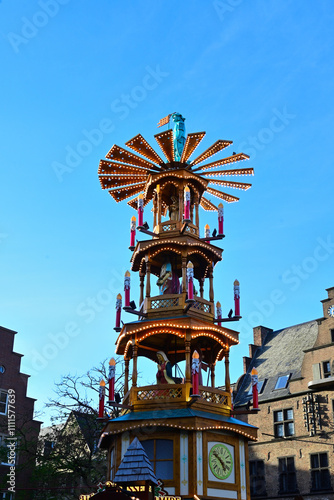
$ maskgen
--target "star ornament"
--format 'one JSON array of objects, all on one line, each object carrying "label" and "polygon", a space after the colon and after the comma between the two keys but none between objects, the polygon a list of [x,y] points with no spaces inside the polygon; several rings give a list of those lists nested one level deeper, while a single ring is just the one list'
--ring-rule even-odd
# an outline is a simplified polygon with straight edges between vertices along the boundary
[{"label": "star ornament", "polygon": [[[203,191],[228,203],[238,201],[238,197],[220,190],[222,188],[245,190],[250,188],[252,184],[222,178],[228,177],[245,176],[254,174],[253,168],[226,168],[231,165],[250,158],[246,153],[235,153],[215,161],[206,162],[213,156],[230,146],[233,142],[229,140],[218,140],[193,160],[189,159],[204,137],[206,132],[189,133],[186,138],[180,161],[175,162],[173,142],[173,130],[169,129],[154,136],[165,158],[164,160],[150,145],[140,133],[124,144],[133,151],[130,151],[114,144],[104,159],[100,161],[98,172],[101,188],[107,190],[116,202],[130,199],[127,203],[136,210],[138,197],[141,193],[144,198],[144,206],[150,202],[154,195],[154,190],[149,189],[152,179],[162,179],[170,173],[176,174],[179,169],[191,178],[196,178],[203,186]],[[200,200],[200,204],[204,210],[214,211],[218,209],[211,201],[202,195]]]}]

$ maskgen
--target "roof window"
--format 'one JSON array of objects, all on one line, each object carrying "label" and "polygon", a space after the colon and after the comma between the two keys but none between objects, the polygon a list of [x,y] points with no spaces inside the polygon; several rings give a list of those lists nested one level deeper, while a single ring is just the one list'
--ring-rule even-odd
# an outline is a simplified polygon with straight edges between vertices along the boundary
[{"label": "roof window", "polygon": [[285,375],[278,377],[274,390],[283,389],[287,387],[290,376],[290,374],[286,375]]},{"label": "roof window", "polygon": [[[267,379],[263,379],[265,380],[258,381],[258,394],[261,394],[263,390]],[[248,392],[249,397],[251,394],[252,396],[252,383]]]}]

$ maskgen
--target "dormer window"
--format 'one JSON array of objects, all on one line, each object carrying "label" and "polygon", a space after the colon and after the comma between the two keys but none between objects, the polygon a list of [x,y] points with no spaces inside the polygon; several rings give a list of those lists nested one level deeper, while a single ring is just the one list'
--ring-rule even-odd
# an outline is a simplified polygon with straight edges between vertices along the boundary
[{"label": "dormer window", "polygon": [[[260,394],[262,393],[267,379],[263,379],[265,380],[258,381],[258,394]],[[252,395],[252,385],[251,385],[249,390],[248,393],[249,396]]]},{"label": "dormer window", "polygon": [[290,374],[286,375],[278,377],[274,390],[283,389],[287,387],[290,376]]}]

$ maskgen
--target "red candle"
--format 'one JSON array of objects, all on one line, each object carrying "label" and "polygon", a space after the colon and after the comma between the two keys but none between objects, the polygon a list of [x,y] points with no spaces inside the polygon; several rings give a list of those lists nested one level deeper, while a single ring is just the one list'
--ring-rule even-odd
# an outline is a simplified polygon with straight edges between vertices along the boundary
[{"label": "red candle", "polygon": [[121,315],[122,303],[122,298],[121,294],[119,294],[117,295],[116,306],[116,321],[115,328],[120,328]]},{"label": "red candle", "polygon": [[115,376],[115,368],[116,362],[114,358],[111,358],[109,362],[109,401],[114,401],[114,394]]},{"label": "red candle", "polygon": [[258,374],[257,370],[253,368],[251,372],[251,379],[253,398],[253,407],[254,409],[258,409]]},{"label": "red candle", "polygon": [[124,283],[125,301],[125,307],[129,307],[130,305],[130,272],[128,271],[126,271],[124,279]]},{"label": "red candle", "polygon": [[192,358],[192,395],[199,395],[199,371],[200,367],[199,360],[199,355],[196,349],[193,353]]},{"label": "red candle", "polygon": [[[222,318],[222,310],[220,302],[218,301],[216,304],[216,315],[218,320],[221,320]],[[221,321],[218,321],[218,326],[221,326]]]},{"label": "red candle", "polygon": [[104,380],[101,380],[100,382],[99,395],[99,418],[103,418],[104,416],[104,409],[105,391],[105,384]]},{"label": "red candle", "polygon": [[234,294],[235,312],[235,316],[240,316],[240,285],[238,280],[235,280],[234,283]]},{"label": "red candle", "polygon": [[224,208],[222,203],[221,202],[218,206],[218,234],[220,235],[224,235],[223,230],[224,212]]},{"label": "red candle", "polygon": [[193,262],[188,262],[187,267],[187,271],[188,289],[188,300],[193,300],[193,285],[194,271],[194,267],[192,263]]},{"label": "red candle", "polygon": [[136,225],[136,218],[134,215],[131,219],[130,230],[130,248],[134,248],[135,246]]},{"label": "red candle", "polygon": [[190,220],[190,203],[191,197],[190,190],[188,186],[186,186],[184,190],[184,220]]},{"label": "red candle", "polygon": [[[207,224],[206,223],[204,230],[205,234],[205,238],[209,238],[210,236],[210,226]],[[210,243],[210,241],[206,241],[206,243]]]},{"label": "red candle", "polygon": [[143,226],[143,222],[144,204],[144,198],[143,194],[140,194],[138,197],[138,226]]}]

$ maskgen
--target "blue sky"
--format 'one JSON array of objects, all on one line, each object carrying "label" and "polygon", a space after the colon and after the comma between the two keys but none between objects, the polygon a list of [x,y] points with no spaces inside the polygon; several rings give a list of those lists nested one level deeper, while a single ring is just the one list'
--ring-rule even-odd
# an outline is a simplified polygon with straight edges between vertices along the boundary
[{"label": "blue sky", "polygon": [[[174,1],[123,1],[33,0],[29,2],[2,0],[0,7],[1,106],[0,195],[0,325],[17,331],[15,350],[23,354],[22,371],[30,374],[28,395],[37,399],[36,408],[41,409],[59,378],[66,373],[82,373],[114,353],[114,310],[116,293],[122,292],[124,272],[129,268],[129,221],[134,212],[125,203],[117,205],[107,193],[101,190],[97,176],[97,165],[114,143],[121,146],[139,132],[158,150],[153,137],[159,119],[176,110],[186,117],[186,132],[207,131],[198,153],[219,139],[234,140],[233,151],[251,154],[247,166],[255,167],[252,189],[240,194],[240,202],[225,206],[224,260],[215,269],[215,296],[226,314],[233,304],[233,280],[239,278],[241,291],[240,345],[232,350],[231,376],[235,381],[242,372],[242,356],[248,355],[248,345],[252,340],[252,327],[261,324],[276,329],[320,317],[322,312],[320,301],[328,296],[324,289],[333,286],[334,251],[331,147],[333,131],[333,29],[334,7],[331,1],[298,0],[281,2],[268,0]],[[200,211],[200,225],[217,226],[216,215]],[[143,364],[143,383],[153,381],[150,369]],[[138,284],[132,276],[133,294]],[[218,383],[224,383],[218,372]]]}]

